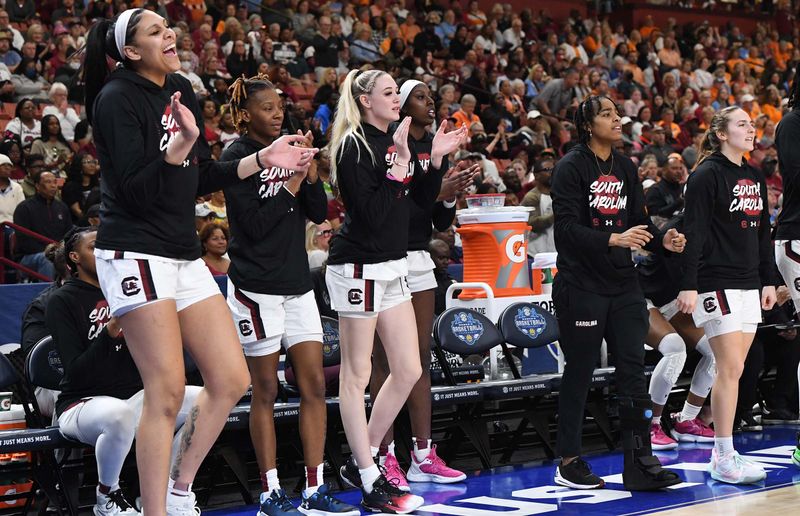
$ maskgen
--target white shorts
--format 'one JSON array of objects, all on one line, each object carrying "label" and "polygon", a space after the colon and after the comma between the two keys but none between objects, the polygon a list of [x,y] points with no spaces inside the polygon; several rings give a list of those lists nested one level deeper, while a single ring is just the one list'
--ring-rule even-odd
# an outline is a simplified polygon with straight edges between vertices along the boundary
[{"label": "white shorts", "polygon": [[408,273],[407,280],[408,286],[412,294],[418,292],[434,289],[438,286],[433,272],[435,265],[428,251],[408,251]]},{"label": "white shorts", "polygon": [[281,346],[288,350],[292,346],[298,343],[307,341],[322,342],[322,326],[313,291],[297,296],[268,295],[237,289],[229,279],[227,290],[227,302],[232,314],[245,355],[253,357],[270,355],[279,351]]},{"label": "white shorts", "polygon": [[796,310],[800,310],[800,241],[796,240],[779,240],[775,242],[775,257],[778,268],[794,302]]},{"label": "white shorts", "polygon": [[178,312],[200,301],[221,293],[219,287],[202,259],[190,260],[174,259],[145,254],[99,249],[95,249],[96,267],[101,289],[109,305],[112,315],[119,317],[141,306],[163,299],[175,299]]},{"label": "white shorts", "polygon": [[330,295],[331,307],[338,312],[340,317],[351,317],[368,318],[377,317],[380,312],[387,310],[411,299],[411,292],[407,282],[408,267],[406,258],[375,264],[356,264],[328,265],[326,272],[326,284]]},{"label": "white shorts", "polygon": [[703,328],[706,335],[709,339],[721,335],[734,332],[755,333],[758,323],[762,322],[760,295],[759,290],[755,289],[744,290],[736,289],[727,289],[722,291],[699,293],[695,309],[692,315],[696,326]]},{"label": "white shorts", "polygon": [[665,305],[660,307],[656,307],[650,299],[645,299],[648,310],[655,308],[659,311],[666,321],[669,321],[679,313],[680,311],[677,304],[677,299],[675,299]]}]

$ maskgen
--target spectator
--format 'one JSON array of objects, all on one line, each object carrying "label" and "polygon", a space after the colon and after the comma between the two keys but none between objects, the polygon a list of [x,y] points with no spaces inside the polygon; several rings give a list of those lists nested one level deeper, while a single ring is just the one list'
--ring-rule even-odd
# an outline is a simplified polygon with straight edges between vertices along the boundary
[{"label": "spectator", "polygon": [[339,92],[339,86],[337,74],[335,68],[321,68],[317,67],[319,78],[316,91],[312,101],[312,108],[316,109],[321,105],[327,103],[333,92]]},{"label": "spectator", "polygon": [[532,257],[539,253],[548,252],[555,252],[553,223],[554,225],[554,216],[552,206],[552,200],[550,192],[552,173],[555,163],[553,159],[544,158],[534,164],[533,170],[535,182],[535,187],[528,192],[522,200],[521,205],[534,208],[529,215],[528,223],[532,229],[528,245],[528,255]]},{"label": "spectator", "polygon": [[71,47],[71,37],[66,33],[66,29],[61,29],[65,32],[61,33],[56,37],[55,48],[49,61],[48,60],[49,66],[46,74],[41,74],[51,81],[52,81],[56,70],[58,70],[67,64],[69,56],[75,52],[75,49]]},{"label": "spectator", "polygon": [[68,143],[61,132],[61,127],[57,116],[53,115],[47,115],[42,118],[42,134],[40,139],[35,140],[31,146],[31,154],[40,154],[44,156],[47,169],[52,172],[58,177],[64,177],[66,174],[66,169],[72,158],[73,153]]},{"label": "spectator", "polygon": [[221,114],[218,127],[219,131],[219,142],[223,145],[223,149],[228,146],[228,144],[235,140],[240,136],[235,127],[233,121],[230,111],[226,106]]},{"label": "spectator", "polygon": [[653,141],[643,148],[642,155],[652,154],[656,157],[659,167],[666,165],[669,155],[676,151],[671,145],[666,143],[666,138],[664,126],[659,125],[655,125],[652,130],[652,135]]},{"label": "spectator", "polygon": [[638,169],[638,177],[640,182],[644,182],[646,180],[657,181],[658,177],[659,168],[657,160],[655,156],[651,154],[644,154]]},{"label": "spectator", "polygon": [[5,6],[9,16],[10,21],[13,23],[25,23],[36,16],[36,6],[33,0],[9,0]]},{"label": "spectator", "polygon": [[7,30],[0,30],[0,63],[4,63],[11,73],[15,72],[22,59],[20,55],[12,46],[13,35],[11,31]]},{"label": "spectator", "polygon": [[455,13],[452,9],[447,9],[444,13],[443,20],[437,25],[435,30],[436,34],[440,39],[445,48],[449,48],[452,40],[455,36],[457,29]]},{"label": "spectator", "polygon": [[67,179],[62,188],[62,201],[70,208],[75,225],[83,219],[87,208],[100,203],[99,176],[99,161],[93,155],[83,152],[78,152],[71,161],[67,175]]},{"label": "spectator", "polygon": [[314,28],[316,18],[314,14],[310,12],[310,5],[308,0],[300,0],[294,10],[291,21],[292,26],[298,39],[305,44],[310,43],[314,37]]},{"label": "spectator", "polygon": [[350,46],[351,57],[352,61],[355,66],[360,66],[365,63],[372,63],[380,58],[380,49],[374,42],[372,38],[372,29],[367,23],[361,23],[354,28],[354,33],[356,34],[356,38]]},{"label": "spectator", "polygon": [[11,79],[15,89],[15,97],[17,101],[28,99],[46,100],[50,86],[45,79],[38,71],[36,61],[27,58],[23,58],[16,70],[16,73],[12,74]]},{"label": "spectator", "polygon": [[167,16],[171,23],[172,24],[176,24],[179,22],[184,22],[188,24],[192,23],[192,18],[191,13],[187,6],[185,5],[183,0],[173,0],[166,5]]},{"label": "spectator", "polygon": [[16,138],[21,144],[23,149],[30,146],[34,140],[41,137],[41,126],[40,121],[34,118],[36,107],[33,101],[28,98],[18,101],[15,111],[15,118],[8,122],[5,131],[6,138]]},{"label": "spectator", "polygon": [[677,154],[672,154],[669,158],[662,174],[662,180],[651,187],[645,195],[647,211],[656,226],[661,228],[683,209],[684,200],[683,195],[683,187],[686,177],[683,159]]},{"label": "spectator", "polygon": [[[208,91],[205,86],[201,77],[194,72],[193,59],[197,59],[197,56],[189,50],[180,50],[179,55],[181,67],[177,73],[187,79],[191,83],[193,91],[198,98],[206,97],[208,95]],[[186,41],[191,41],[188,37]]]},{"label": "spectator", "polygon": [[[12,221],[16,207],[25,200],[24,194],[22,188],[17,182],[12,180],[11,175],[13,164],[9,157],[0,153],[0,223]],[[0,231],[0,239],[5,237]]]},{"label": "spectator", "polygon": [[333,118],[333,114],[339,99],[339,92],[333,92],[330,96],[327,102],[319,106],[315,113],[313,118],[315,122],[318,121],[320,130],[323,134],[327,133],[329,127]]},{"label": "spectator", "polygon": [[453,114],[457,128],[463,126],[470,128],[473,123],[481,123],[481,120],[474,112],[477,102],[476,97],[470,94],[467,94],[461,97],[461,108]]},{"label": "spectator", "polygon": [[344,48],[345,44],[344,39],[340,36],[332,34],[332,22],[330,17],[326,16],[320,16],[318,23],[318,30],[312,39],[311,44],[314,49],[314,56],[315,72],[319,78],[322,69],[327,68],[335,68],[338,63],[338,52]]},{"label": "spectator", "polygon": [[209,143],[216,142],[219,138],[219,132],[218,128],[219,116],[219,106],[215,100],[211,99],[205,99],[200,102],[201,114],[203,121],[203,133],[206,140]]},{"label": "spectator", "polygon": [[21,147],[16,139],[10,138],[12,139],[6,139],[0,142],[0,153],[8,157],[12,163],[12,169],[10,174],[10,178],[15,181],[21,181],[26,175],[25,169],[23,166],[23,155]]},{"label": "spectator", "polygon": [[212,213],[213,212],[218,219],[227,219],[226,199],[223,191],[219,190],[210,194],[209,200],[204,203]]},{"label": "spectator", "polygon": [[203,253],[202,258],[206,265],[213,275],[226,275],[230,265],[230,261],[226,256],[230,234],[226,225],[216,221],[205,224],[201,230],[199,236]]},{"label": "spectator", "polygon": [[573,69],[567,69],[564,73],[563,78],[550,80],[545,87],[536,98],[536,102],[540,111],[546,115],[554,115],[562,117],[566,116],[566,110],[573,102],[575,95],[575,88],[579,79],[579,74],[577,70]]},{"label": "spectator", "polygon": [[447,269],[450,259],[450,249],[447,243],[439,239],[432,239],[429,244],[429,251],[432,259],[435,265],[434,274],[437,284],[435,295],[435,307],[434,312],[437,316],[446,309],[446,293],[451,284],[456,281],[449,275]]},{"label": "spectator", "polygon": [[80,118],[75,110],[69,105],[67,100],[68,90],[64,84],[57,82],[50,87],[48,95],[52,105],[46,106],[42,112],[43,116],[49,115],[53,115],[57,117],[61,128],[62,134],[68,142],[73,142],[75,135],[75,126],[80,122]]},{"label": "spectator", "polygon": [[33,177],[45,168],[43,155],[30,154],[25,156],[25,165],[26,175],[20,183],[23,189],[24,196],[28,199],[36,195],[36,186],[34,182]]},{"label": "spectator", "polygon": [[316,224],[312,222],[308,222],[306,226],[306,250],[308,255],[309,269],[320,267],[327,261],[329,249],[330,240],[333,234],[333,229],[331,223],[326,220],[320,224]]},{"label": "spectator", "polygon": [[17,49],[21,49],[25,41],[20,31],[11,25],[9,15],[7,11],[0,9],[0,31],[9,31],[13,34],[12,44],[12,48]]},{"label": "spectator", "polygon": [[[55,198],[58,188],[55,175],[47,171],[40,171],[32,178],[36,189],[36,195],[24,201],[16,207],[13,218],[14,223],[45,237],[55,241],[61,240],[72,226],[71,217],[69,209],[63,202]],[[18,232],[16,248],[19,263],[51,279],[55,277],[55,271],[53,265],[44,255],[46,243]]]},{"label": "spectator", "polygon": [[331,185],[332,193],[332,198],[329,200],[328,205],[326,218],[329,222],[334,230],[337,230],[344,222],[346,214],[344,205],[341,200],[337,187],[335,185]]}]

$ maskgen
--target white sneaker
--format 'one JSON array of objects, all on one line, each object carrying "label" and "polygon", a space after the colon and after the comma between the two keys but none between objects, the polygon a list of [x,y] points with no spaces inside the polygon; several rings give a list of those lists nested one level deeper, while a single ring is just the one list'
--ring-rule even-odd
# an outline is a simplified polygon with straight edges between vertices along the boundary
[{"label": "white sneaker", "polygon": [[199,516],[201,513],[201,509],[196,504],[196,495],[191,491],[188,496],[178,496],[168,493],[166,507],[166,512],[168,516]]},{"label": "white sneaker", "polygon": [[734,484],[750,484],[760,482],[766,478],[766,472],[762,466],[758,464],[743,458],[735,450],[731,455],[720,458],[717,455],[716,449],[713,449],[711,459],[708,470],[712,478],[718,481]]},{"label": "white sneaker", "polygon": [[121,489],[118,489],[107,494],[103,494],[98,489],[96,492],[96,503],[93,508],[93,512],[95,516],[139,516],[140,513],[125,499]]}]

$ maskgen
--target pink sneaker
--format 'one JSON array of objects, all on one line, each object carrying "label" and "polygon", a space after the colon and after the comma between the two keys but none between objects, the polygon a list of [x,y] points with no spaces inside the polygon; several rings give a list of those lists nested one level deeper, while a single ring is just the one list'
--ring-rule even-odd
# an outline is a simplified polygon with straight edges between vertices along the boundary
[{"label": "pink sneaker", "polygon": [[411,454],[412,462],[407,474],[408,480],[414,482],[455,483],[463,480],[467,477],[464,473],[449,467],[446,464],[436,453],[436,445],[432,445],[428,456],[420,462],[417,461],[413,453]]},{"label": "pink sneaker", "polygon": [[410,488],[406,479],[405,475],[396,458],[392,453],[388,453],[383,466],[385,469],[385,477],[389,482],[402,491],[406,492],[410,492]]},{"label": "pink sneaker", "polygon": [[653,450],[673,450],[678,447],[678,443],[667,435],[660,424],[652,424],[650,430],[651,446]]},{"label": "pink sneaker", "polygon": [[681,442],[713,443],[715,434],[713,429],[698,418],[681,422],[679,413],[672,415],[673,421],[673,429],[671,432],[672,437]]}]

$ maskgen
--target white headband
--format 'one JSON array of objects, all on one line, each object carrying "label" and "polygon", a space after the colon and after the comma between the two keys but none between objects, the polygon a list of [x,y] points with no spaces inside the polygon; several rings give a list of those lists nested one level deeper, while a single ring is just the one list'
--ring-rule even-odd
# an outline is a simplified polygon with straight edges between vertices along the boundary
[{"label": "white headband", "polygon": [[419,85],[424,85],[424,83],[418,80],[413,80],[408,80],[403,83],[400,89],[400,108],[402,109],[408,97],[414,88]]},{"label": "white headband", "polygon": [[121,58],[124,60],[125,56],[123,49],[125,45],[126,35],[127,30],[130,19],[140,9],[136,8],[137,9],[128,9],[121,13],[115,22],[114,31],[115,43]]}]

